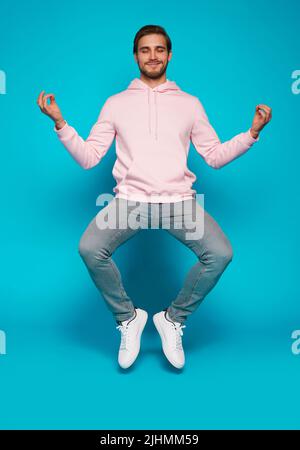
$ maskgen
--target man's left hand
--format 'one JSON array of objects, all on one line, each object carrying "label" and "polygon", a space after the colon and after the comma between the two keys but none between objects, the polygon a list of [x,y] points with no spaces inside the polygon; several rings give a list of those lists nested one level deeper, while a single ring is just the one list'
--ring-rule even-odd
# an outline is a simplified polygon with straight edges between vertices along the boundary
[{"label": "man's left hand", "polygon": [[252,137],[257,138],[259,134],[259,133],[270,120],[271,120],[272,116],[272,110],[269,106],[262,104],[256,105],[256,109],[254,117],[250,131]]}]

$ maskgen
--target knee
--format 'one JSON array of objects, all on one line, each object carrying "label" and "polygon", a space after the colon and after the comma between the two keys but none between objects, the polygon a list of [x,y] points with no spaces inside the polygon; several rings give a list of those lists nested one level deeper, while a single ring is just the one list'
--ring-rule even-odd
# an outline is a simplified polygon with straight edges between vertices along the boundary
[{"label": "knee", "polygon": [[219,266],[223,269],[232,261],[233,257],[233,250],[231,245],[228,241],[228,243],[223,243],[216,248],[211,252],[210,257],[211,262],[218,266]]},{"label": "knee", "polygon": [[78,247],[78,251],[80,255],[83,259],[86,259],[90,257],[92,253],[92,250],[88,242],[85,238],[81,238]]},{"label": "knee", "polygon": [[218,261],[226,266],[232,261],[233,257],[233,249],[229,241],[227,243],[223,245],[219,248],[217,253],[216,256]]},{"label": "knee", "polygon": [[97,247],[91,242],[83,236],[80,240],[78,247],[78,251],[81,257],[90,265],[94,262],[98,260],[102,260],[106,259],[111,255],[110,251],[103,247],[103,248],[98,245],[97,246]]}]

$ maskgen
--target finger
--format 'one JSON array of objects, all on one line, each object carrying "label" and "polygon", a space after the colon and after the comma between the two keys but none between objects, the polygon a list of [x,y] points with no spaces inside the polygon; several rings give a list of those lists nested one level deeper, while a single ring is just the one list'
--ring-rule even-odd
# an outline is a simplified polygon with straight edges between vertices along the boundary
[{"label": "finger", "polygon": [[261,110],[266,112],[265,108],[263,107],[265,106],[260,104],[256,106],[256,110],[258,111],[262,111]]},{"label": "finger", "polygon": [[270,121],[271,111],[272,113],[271,108],[266,105],[258,105],[258,112],[259,112],[262,117],[263,115],[263,117],[265,121]]},{"label": "finger", "polygon": [[269,113],[267,113],[265,120],[266,124],[267,123],[271,120],[272,115],[269,111]]},{"label": "finger", "polygon": [[271,108],[269,106],[262,104],[258,105],[258,106],[263,109],[267,112],[271,111]]},{"label": "finger", "polygon": [[262,104],[258,104],[256,107],[256,108],[267,109],[268,107],[266,105]]},{"label": "finger", "polygon": [[257,105],[256,110],[256,112],[259,116],[260,117],[263,119],[265,118],[267,113],[266,112],[261,106],[262,105]]},{"label": "finger", "polygon": [[37,102],[40,107],[42,107],[42,101],[43,93],[46,91],[43,91],[45,90],[41,91],[38,97],[38,98]]},{"label": "finger", "polygon": [[41,105],[42,111],[45,111],[47,105],[45,103],[45,99],[46,95],[45,97],[44,93],[41,99]]},{"label": "finger", "polygon": [[48,94],[44,96],[43,101],[43,106],[45,109],[49,106],[47,102],[47,99],[53,95],[54,94]]},{"label": "finger", "polygon": [[49,98],[49,94],[45,95],[44,94],[42,101],[42,102],[44,109],[47,105],[47,98]]},{"label": "finger", "polygon": [[268,113],[262,108],[260,108],[262,107],[258,108],[258,113],[259,113],[261,117],[266,118]]}]

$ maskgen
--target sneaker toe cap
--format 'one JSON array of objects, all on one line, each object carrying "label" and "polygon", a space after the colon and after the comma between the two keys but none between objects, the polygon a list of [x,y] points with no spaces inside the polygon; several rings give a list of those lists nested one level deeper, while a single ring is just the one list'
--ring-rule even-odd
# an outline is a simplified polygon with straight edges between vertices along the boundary
[{"label": "sneaker toe cap", "polygon": [[131,366],[135,360],[137,356],[137,354],[133,354],[132,352],[128,352],[127,350],[122,350],[124,351],[119,352],[118,358],[118,362],[121,367],[123,368],[127,368]]},{"label": "sneaker toe cap", "polygon": [[183,352],[177,352],[173,350],[173,351],[168,348],[167,350],[165,347],[164,352],[165,354],[170,363],[176,367],[177,368],[181,368],[184,366],[185,362],[185,356]]}]

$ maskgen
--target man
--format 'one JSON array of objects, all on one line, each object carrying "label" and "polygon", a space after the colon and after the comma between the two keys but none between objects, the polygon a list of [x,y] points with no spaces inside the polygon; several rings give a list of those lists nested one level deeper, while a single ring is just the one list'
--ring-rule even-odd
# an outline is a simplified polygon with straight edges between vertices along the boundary
[{"label": "man", "polygon": [[[80,240],[79,252],[95,284],[101,293],[118,324],[117,328],[121,333],[121,342],[118,355],[118,362],[122,368],[129,368],[139,355],[141,335],[147,321],[147,312],[135,306],[125,291],[119,271],[111,256],[115,249],[132,237],[152,219],[158,218],[160,225],[172,218],[172,224],[166,230],[190,248],[197,256],[198,260],[188,273],[181,291],[168,307],[152,316],[160,336],[163,351],[168,360],[174,367],[180,369],[186,364],[182,341],[184,324],[188,316],[194,311],[217,282],[232,258],[232,248],[228,239],[214,219],[197,203],[192,185],[197,177],[187,168],[187,157],[191,140],[200,156],[212,167],[218,169],[246,152],[259,138],[260,131],[271,119],[271,108],[261,104],[257,105],[251,128],[222,143],[210,123],[203,107],[198,98],[181,90],[176,83],[166,78],[166,70],[172,56],[171,41],[164,28],[154,25],[146,25],[135,34],[133,52],[140,71],[140,78],[134,78],[126,89],[108,98],[102,108],[98,118],[87,139],[83,140],[73,128],[64,119],[53,94],[44,95],[45,90],[39,94],[37,102],[42,112],[48,115],[55,123],[54,129],[59,139],[71,155],[83,168],[88,169],[98,164],[107,152],[115,137],[117,158],[112,172],[117,184],[113,190],[116,194],[112,201],[92,220]],[[194,224],[190,206],[197,215],[196,226],[203,218],[203,232],[199,238],[186,233]],[[103,227],[104,218],[108,216],[120,218],[117,226]],[[132,226],[132,217],[143,225],[139,228]]]}]

